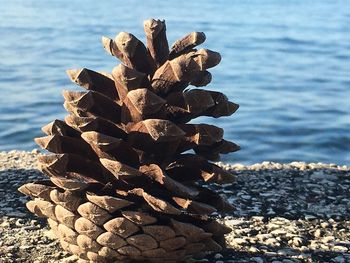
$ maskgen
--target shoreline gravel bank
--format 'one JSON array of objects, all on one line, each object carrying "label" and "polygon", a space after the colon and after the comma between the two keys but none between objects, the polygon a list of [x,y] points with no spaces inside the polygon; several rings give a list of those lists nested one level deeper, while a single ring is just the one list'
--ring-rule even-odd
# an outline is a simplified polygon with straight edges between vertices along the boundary
[{"label": "shoreline gravel bank", "polygon": [[[254,262],[258,263],[269,262],[278,263],[307,262],[335,262],[341,263],[350,262],[350,168],[333,164],[308,164],[301,162],[286,164],[264,162],[248,166],[237,164],[233,165],[218,163],[236,175],[237,180],[234,184],[217,187],[218,191],[229,199],[236,209],[233,213],[219,219],[234,229],[227,237],[228,249],[220,253],[209,255],[202,262]],[[34,150],[30,152],[15,151],[5,152],[0,152],[0,263],[15,262],[33,262],[37,263],[56,262],[75,262],[74,258],[60,249],[56,241],[52,240],[52,235],[46,226],[45,221],[37,218],[28,212],[25,207],[26,197],[17,192],[17,188],[24,183],[42,178],[42,176],[36,169],[35,161],[39,152]]]}]

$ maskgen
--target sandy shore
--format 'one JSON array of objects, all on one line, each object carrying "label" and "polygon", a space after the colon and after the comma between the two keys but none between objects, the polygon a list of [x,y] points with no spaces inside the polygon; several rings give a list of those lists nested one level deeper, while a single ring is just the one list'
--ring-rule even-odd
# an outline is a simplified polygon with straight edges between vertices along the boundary
[{"label": "sandy shore", "polygon": [[[278,263],[307,262],[336,262],[341,263],[350,262],[350,168],[345,166],[339,166],[332,164],[309,164],[298,162],[283,164],[266,162],[249,166],[239,165],[220,164],[236,175],[236,183],[222,187],[216,187],[221,194],[225,195],[236,208],[235,212],[218,219],[234,229],[227,237],[228,249],[220,253],[210,255],[200,262],[254,262],[258,263],[269,262]],[[56,241],[52,240],[52,234],[46,227],[46,222],[35,217],[27,211],[24,205],[27,199],[15,190],[24,183],[42,178],[41,174],[36,170],[35,161],[39,152],[35,150],[31,152],[12,151],[8,152],[0,152],[0,263],[11,262],[74,262],[75,258],[66,253],[61,251]]]}]

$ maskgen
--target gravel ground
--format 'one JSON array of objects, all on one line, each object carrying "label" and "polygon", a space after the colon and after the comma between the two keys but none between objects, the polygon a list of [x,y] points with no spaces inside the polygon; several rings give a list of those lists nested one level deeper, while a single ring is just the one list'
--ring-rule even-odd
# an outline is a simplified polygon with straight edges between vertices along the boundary
[{"label": "gravel ground", "polygon": [[[219,192],[226,196],[236,208],[234,212],[219,219],[234,230],[227,236],[228,249],[220,253],[209,255],[200,262],[254,262],[258,263],[269,262],[278,263],[307,262],[336,262],[341,263],[350,262],[350,168],[345,166],[296,162],[285,164],[265,162],[251,166],[220,164],[234,173],[237,178],[236,183],[216,188]],[[66,253],[61,251],[56,241],[52,240],[52,233],[47,229],[45,221],[39,219],[27,212],[25,206],[26,198],[17,192],[17,188],[24,183],[40,178],[40,174],[35,168],[35,160],[39,152],[34,149],[31,153],[18,151],[0,152],[0,263],[15,262],[33,262],[37,263],[62,262],[75,262],[75,258]]]}]

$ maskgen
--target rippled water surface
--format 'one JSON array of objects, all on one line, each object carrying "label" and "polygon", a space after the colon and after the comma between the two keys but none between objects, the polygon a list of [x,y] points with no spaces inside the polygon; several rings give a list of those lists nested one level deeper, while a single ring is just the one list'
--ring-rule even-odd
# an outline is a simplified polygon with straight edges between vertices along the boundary
[{"label": "rippled water surface", "polygon": [[77,89],[65,76],[65,68],[87,67],[95,70],[110,71],[118,62],[103,51],[100,41],[102,35],[113,37],[120,31],[131,32],[144,41],[142,20],[152,17],[166,19],[169,42],[173,43],[176,39],[192,31],[204,31],[208,37],[204,46],[220,52],[223,58],[219,66],[211,70],[214,77],[208,88],[226,93],[231,100],[240,104],[241,108],[234,116],[218,119],[199,119],[225,128],[225,137],[242,145],[242,151],[222,157],[224,161],[250,163],[266,160],[287,162],[292,160],[331,162],[349,165],[350,154],[350,1],[307,1],[303,0],[249,1],[98,1],[87,0],[82,1],[0,0],[0,150],[21,149],[29,150],[35,147],[33,137],[41,135],[40,127],[56,118],[63,118],[66,114],[62,106],[61,90],[65,88]]}]

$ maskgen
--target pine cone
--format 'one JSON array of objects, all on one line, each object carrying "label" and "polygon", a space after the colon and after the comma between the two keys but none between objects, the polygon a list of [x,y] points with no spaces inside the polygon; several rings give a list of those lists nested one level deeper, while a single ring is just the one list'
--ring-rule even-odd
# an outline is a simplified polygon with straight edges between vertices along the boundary
[{"label": "pine cone", "polygon": [[[232,206],[218,194],[207,187],[208,183],[229,183],[233,181],[233,175],[207,160],[215,160],[222,154],[238,150],[239,146],[223,139],[223,130],[213,125],[203,124],[188,124],[189,121],[199,116],[211,116],[215,118],[232,115],[239,106],[231,102],[222,93],[200,89],[186,89],[190,85],[198,87],[207,85],[211,80],[211,74],[206,70],[221,62],[219,53],[205,49],[194,48],[205,41],[205,34],[194,32],[175,42],[169,51],[164,21],[150,19],[143,23],[147,39],[147,47],[132,34],[120,32],[114,40],[102,37],[103,45],[107,52],[123,62],[112,70],[112,74],[99,73],[86,68],[66,71],[71,80],[88,91],[83,92],[63,91],[64,105],[69,114],[64,121],[56,120],[41,129],[47,136],[34,139],[39,146],[53,153],[39,156],[39,168],[49,179],[20,186],[19,191],[34,198],[27,203],[27,208],[37,216],[47,218],[49,225],[64,249],[78,256],[81,262],[127,262],[134,260],[157,262],[179,262],[208,251],[220,251],[225,245],[224,235],[231,230],[216,222],[213,213],[232,211]],[[195,153],[186,153],[191,149]]]}]

